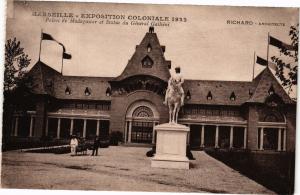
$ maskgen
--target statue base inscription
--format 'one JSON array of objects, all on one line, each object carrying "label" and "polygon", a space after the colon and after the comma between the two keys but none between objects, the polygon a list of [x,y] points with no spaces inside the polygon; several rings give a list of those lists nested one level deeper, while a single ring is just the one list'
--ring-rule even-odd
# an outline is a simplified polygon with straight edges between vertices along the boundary
[{"label": "statue base inscription", "polygon": [[151,167],[167,168],[180,169],[189,169],[189,161],[186,155],[186,148],[187,134],[190,130],[189,127],[182,125],[174,123],[167,123],[155,126],[154,128],[157,133],[156,146],[156,152],[155,156],[151,159]]}]

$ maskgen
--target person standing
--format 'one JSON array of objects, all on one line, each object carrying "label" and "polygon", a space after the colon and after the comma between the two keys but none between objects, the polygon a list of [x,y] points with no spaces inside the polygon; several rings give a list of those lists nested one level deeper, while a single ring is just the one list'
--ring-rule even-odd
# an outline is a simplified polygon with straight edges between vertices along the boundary
[{"label": "person standing", "polygon": [[77,155],[76,154],[76,149],[78,145],[78,141],[76,137],[76,136],[73,135],[70,142],[71,152],[71,156]]},{"label": "person standing", "polygon": [[93,155],[97,156],[98,154],[98,149],[100,146],[100,140],[98,136],[96,136],[94,140],[93,149],[92,156],[95,156]]}]

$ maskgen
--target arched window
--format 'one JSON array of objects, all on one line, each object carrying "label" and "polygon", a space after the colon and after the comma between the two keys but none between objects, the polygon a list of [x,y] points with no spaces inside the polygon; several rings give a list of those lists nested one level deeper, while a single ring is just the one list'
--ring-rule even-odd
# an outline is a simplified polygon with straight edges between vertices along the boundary
[{"label": "arched window", "polygon": [[147,51],[148,53],[152,51],[152,45],[151,47],[150,42],[147,46]]},{"label": "arched window", "polygon": [[65,90],[65,94],[67,95],[71,95],[71,89],[67,86]]},{"label": "arched window", "polygon": [[280,120],[273,114],[268,114],[270,115],[265,116],[264,121],[265,122],[277,122]]},{"label": "arched window", "polygon": [[109,86],[106,91],[106,95],[108,98],[111,94],[111,90]]},{"label": "arched window", "polygon": [[139,107],[135,109],[132,115],[134,116],[132,117],[153,117],[154,115],[152,111],[149,107],[143,106],[139,106]]},{"label": "arched window", "polygon": [[85,95],[87,96],[91,95],[91,91],[90,88],[86,87],[85,91],[84,92]]},{"label": "arched window", "polygon": [[142,62],[142,66],[145,68],[151,68],[153,65],[153,61],[147,54],[147,56],[143,58]]},{"label": "arched window", "polygon": [[237,100],[236,99],[236,96],[234,92],[232,92],[230,96],[230,100],[233,101]]},{"label": "arched window", "polygon": [[270,95],[272,95],[276,92],[275,91],[273,87],[273,85],[272,84],[268,91],[269,96]]},{"label": "arched window", "polygon": [[211,91],[209,91],[207,95],[207,100],[212,100],[213,97]]},{"label": "arched window", "polygon": [[186,99],[189,100],[191,99],[191,94],[189,90],[188,90],[186,94]]}]

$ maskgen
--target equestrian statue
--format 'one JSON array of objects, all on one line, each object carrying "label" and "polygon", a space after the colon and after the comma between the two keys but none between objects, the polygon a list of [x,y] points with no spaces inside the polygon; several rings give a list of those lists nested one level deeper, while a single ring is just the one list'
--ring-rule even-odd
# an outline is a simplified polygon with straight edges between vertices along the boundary
[{"label": "equestrian statue", "polygon": [[182,85],[184,82],[184,80],[180,72],[180,67],[176,67],[175,70],[175,74],[171,75],[171,77],[168,82],[168,87],[166,91],[165,100],[163,103],[169,107],[169,123],[177,123],[178,119],[178,115],[180,108],[180,107],[184,105],[184,93]]}]

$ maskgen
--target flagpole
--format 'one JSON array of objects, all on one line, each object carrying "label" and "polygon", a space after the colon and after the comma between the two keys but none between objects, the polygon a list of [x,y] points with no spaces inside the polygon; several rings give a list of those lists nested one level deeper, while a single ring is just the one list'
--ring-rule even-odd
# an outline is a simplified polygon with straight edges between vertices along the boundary
[{"label": "flagpole", "polygon": [[267,52],[267,67],[269,67],[269,50],[270,40],[270,36],[268,31],[268,39]]},{"label": "flagpole", "polygon": [[255,62],[256,60],[255,59],[256,55],[254,50],[254,56],[253,69],[252,80],[254,80],[254,76]]},{"label": "flagpole", "polygon": [[[61,74],[63,74],[63,54],[62,57],[62,61]],[[63,53],[64,53],[64,52],[63,51]]]},{"label": "flagpole", "polygon": [[40,61],[41,49],[42,38],[43,34],[43,30],[41,28],[41,37],[40,41],[39,54],[39,60],[37,61]]}]

